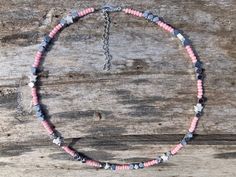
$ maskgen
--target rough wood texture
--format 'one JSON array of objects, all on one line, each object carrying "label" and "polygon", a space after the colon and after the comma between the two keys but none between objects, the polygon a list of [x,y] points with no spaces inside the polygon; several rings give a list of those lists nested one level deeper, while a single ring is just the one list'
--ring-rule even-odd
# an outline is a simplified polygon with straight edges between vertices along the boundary
[{"label": "rough wood texture", "polygon": [[[102,71],[104,60],[102,47],[103,17],[99,14],[86,17],[63,31],[55,42],[44,63],[44,71],[41,76],[41,89],[42,101],[48,111],[52,121],[63,134],[67,142],[94,158],[116,162],[127,162],[154,157],[158,154],[170,149],[185,133],[193,114],[193,106],[196,101],[196,84],[192,67],[189,59],[178,41],[155,26],[145,21],[122,14],[112,14],[111,38],[110,38],[113,68],[111,72]],[[32,0],[0,0],[0,7],[0,141],[0,176],[20,177],[35,176],[65,176],[69,177],[80,176],[95,176],[100,177],[113,176],[192,176],[196,177],[207,176],[236,176],[236,126],[235,122],[236,112],[236,89],[235,85],[236,77],[236,4],[235,0],[167,1],[152,0],[148,1],[109,1],[109,3],[131,7],[140,10],[149,9],[158,14],[175,27],[182,29],[191,39],[206,69],[205,90],[208,100],[206,104],[205,113],[199,124],[194,141],[183,150],[168,163],[141,171],[128,171],[113,173],[101,170],[97,171],[73,161],[58,148],[51,143],[32,113],[27,112],[30,102],[30,91],[26,85],[20,89],[23,95],[23,104],[26,114],[20,117],[15,115],[18,82],[26,84],[29,71],[29,66],[33,61],[33,57],[42,36],[48,32],[68,10],[75,7],[79,9],[92,6],[102,6],[106,1],[44,0],[40,1]]]}]

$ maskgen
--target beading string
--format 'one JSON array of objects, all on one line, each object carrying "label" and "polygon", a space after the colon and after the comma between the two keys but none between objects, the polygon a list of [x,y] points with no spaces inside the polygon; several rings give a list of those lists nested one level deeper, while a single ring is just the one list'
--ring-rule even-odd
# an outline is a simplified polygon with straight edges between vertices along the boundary
[{"label": "beading string", "polygon": [[[44,37],[37,52],[35,56],[34,62],[31,68],[31,72],[29,85],[31,89],[32,100],[36,114],[36,116],[49,135],[53,142],[55,144],[61,147],[62,149],[76,160],[91,166],[98,168],[114,170],[142,169],[168,161],[171,157],[175,155],[193,138],[193,134],[196,129],[199,120],[202,115],[203,111],[204,104],[203,89],[203,73],[202,64],[193,49],[190,40],[178,30],[173,27],[165,22],[159,17],[148,11],[141,12],[130,8],[124,8],[118,7],[106,6],[100,9],[88,8],[81,11],[73,10],[65,17],[60,20],[60,21],[47,36]],[[38,79],[38,75],[40,71],[40,65],[43,57],[48,47],[55,36],[61,31],[75,22],[79,19],[92,13],[97,12],[102,10],[108,12],[123,12],[132,15],[136,17],[143,18],[155,24],[167,32],[170,33],[178,39],[179,39],[189,56],[193,65],[196,74],[197,86],[197,103],[194,107],[195,116],[193,118],[190,124],[190,126],[186,134],[180,142],[169,151],[152,159],[145,162],[139,162],[123,164],[117,164],[106,162],[97,161],[92,159],[77,151],[71,147],[64,143],[63,138],[60,133],[56,130],[55,126],[48,120],[45,114],[42,109],[42,106],[39,100],[38,96],[39,96],[37,83]]]}]

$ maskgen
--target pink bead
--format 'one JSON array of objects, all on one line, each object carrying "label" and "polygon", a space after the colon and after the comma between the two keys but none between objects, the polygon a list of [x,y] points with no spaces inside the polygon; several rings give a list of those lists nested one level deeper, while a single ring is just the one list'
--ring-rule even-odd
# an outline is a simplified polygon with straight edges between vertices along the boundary
[{"label": "pink bead", "polygon": [[80,12],[78,12],[78,15],[81,17],[93,12],[94,12],[94,8],[88,8],[86,9],[85,9]]},{"label": "pink bead", "polygon": [[65,152],[69,154],[73,157],[76,155],[76,152],[69,147],[67,146],[62,146],[62,148]]},{"label": "pink bead", "polygon": [[53,130],[51,126],[50,126],[48,121],[45,120],[41,122],[45,129],[47,130],[48,134],[52,134],[53,132]]},{"label": "pink bead", "polygon": [[129,169],[129,165],[125,164],[123,165],[118,165],[116,166],[116,170],[128,170]]},{"label": "pink bead", "polygon": [[151,161],[144,162],[144,167],[149,167],[154,165],[157,164],[157,160],[149,160]]},{"label": "pink bead", "polygon": [[127,9],[123,9],[123,13],[124,11],[125,13],[133,15],[138,17],[142,17],[143,15],[144,14],[140,12],[129,8],[125,8]]},{"label": "pink bead", "polygon": [[176,145],[171,151],[171,154],[174,155],[180,150],[182,150],[180,149],[184,146],[181,144]]},{"label": "pink bead", "polygon": [[198,118],[196,117],[194,117],[191,123],[189,130],[189,132],[192,132],[190,133],[194,132],[194,131],[196,128],[198,122]]},{"label": "pink bead", "polygon": [[101,166],[101,164],[100,163],[93,160],[86,160],[86,164],[90,166],[96,167],[100,168]]}]

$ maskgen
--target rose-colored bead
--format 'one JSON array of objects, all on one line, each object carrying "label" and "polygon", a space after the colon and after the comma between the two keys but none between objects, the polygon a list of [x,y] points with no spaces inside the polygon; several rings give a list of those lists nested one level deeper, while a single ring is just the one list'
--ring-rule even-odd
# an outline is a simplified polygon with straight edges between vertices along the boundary
[{"label": "rose-colored bead", "polygon": [[128,8],[124,9],[123,8],[123,12],[125,12],[125,13],[133,15],[138,17],[142,17],[143,15],[143,13],[139,12],[139,11]]},{"label": "rose-colored bead", "polygon": [[171,154],[174,155],[179,151],[180,151],[183,146],[182,144],[178,144],[171,150]]},{"label": "rose-colored bead", "polygon": [[99,168],[101,167],[101,164],[100,163],[93,160],[86,160],[86,162],[85,162],[87,165]]},{"label": "rose-colored bead", "polygon": [[69,154],[73,157],[77,154],[76,153],[74,150],[67,146],[62,146],[62,148],[65,152]]},{"label": "rose-colored bead", "polygon": [[45,120],[41,122],[44,127],[48,133],[49,135],[53,133],[53,130],[51,126],[48,121]]},{"label": "rose-colored bead", "polygon": [[191,123],[189,130],[189,132],[192,132],[190,133],[194,132],[194,131],[196,128],[198,122],[198,118],[196,117],[194,117]]},{"label": "rose-colored bead", "polygon": [[151,161],[144,162],[144,167],[149,167],[154,165],[157,164],[157,160],[149,160]]}]

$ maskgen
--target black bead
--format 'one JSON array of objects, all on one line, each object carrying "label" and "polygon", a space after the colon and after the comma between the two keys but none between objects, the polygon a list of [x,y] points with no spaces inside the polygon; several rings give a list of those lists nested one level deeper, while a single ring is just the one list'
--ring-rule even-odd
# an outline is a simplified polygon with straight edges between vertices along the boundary
[{"label": "black bead", "polygon": [[201,117],[202,113],[200,112],[199,112],[194,115],[197,117]]},{"label": "black bead", "polygon": [[198,80],[202,80],[203,79],[203,75],[201,74],[197,74],[197,78]]},{"label": "black bead", "polygon": [[75,159],[73,160],[81,161],[82,160],[80,155],[77,153],[76,154],[73,158]]},{"label": "black bead", "polygon": [[87,159],[85,158],[87,157],[81,157],[81,162],[84,163],[85,163]]},{"label": "black bead", "polygon": [[203,104],[204,102],[204,98],[200,98],[199,100],[198,98],[198,103],[199,103]]}]

